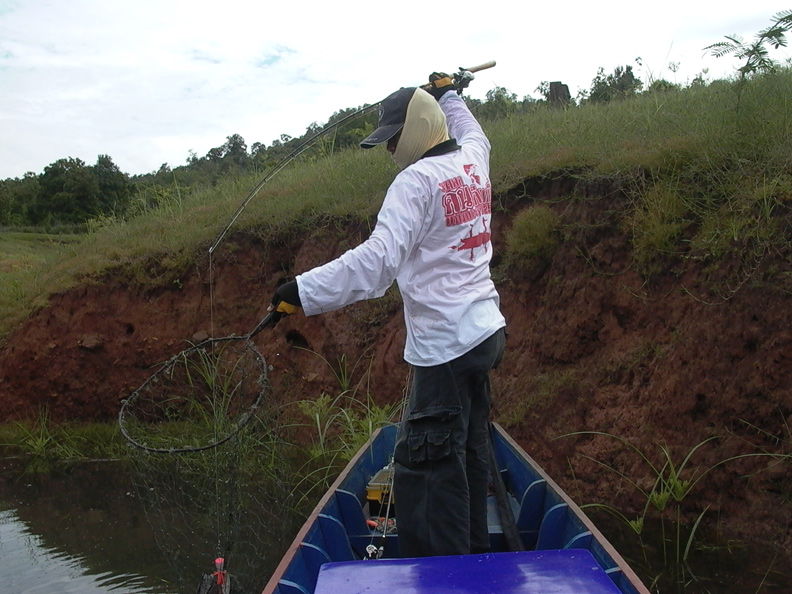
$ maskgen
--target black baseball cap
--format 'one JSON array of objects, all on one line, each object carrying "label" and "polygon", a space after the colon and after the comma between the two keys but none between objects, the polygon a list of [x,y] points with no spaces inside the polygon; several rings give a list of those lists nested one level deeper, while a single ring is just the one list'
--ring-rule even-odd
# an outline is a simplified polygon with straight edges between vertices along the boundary
[{"label": "black baseball cap", "polygon": [[370,148],[386,142],[396,135],[403,127],[405,123],[407,110],[409,104],[416,90],[416,87],[409,87],[398,90],[387,97],[380,104],[378,127],[373,133],[360,142],[361,148]]}]

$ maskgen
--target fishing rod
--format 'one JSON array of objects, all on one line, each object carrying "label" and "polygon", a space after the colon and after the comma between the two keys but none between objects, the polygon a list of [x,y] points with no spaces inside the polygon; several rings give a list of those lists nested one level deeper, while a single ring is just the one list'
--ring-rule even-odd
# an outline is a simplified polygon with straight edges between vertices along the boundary
[{"label": "fishing rod", "polygon": [[[317,140],[350,120],[373,111],[381,105],[382,101],[365,106],[335,122],[329,124],[299,145],[274,166],[249,193],[234,213],[229,221],[220,233],[209,250],[210,256],[222,241],[243,211],[261,189],[268,182],[293,160],[308,149]],[[468,68],[461,68],[453,76],[454,83],[460,89],[466,87],[473,78],[473,73],[494,67],[497,63],[493,60],[479,65]],[[431,84],[426,84],[419,87],[425,90],[431,87]]]}]

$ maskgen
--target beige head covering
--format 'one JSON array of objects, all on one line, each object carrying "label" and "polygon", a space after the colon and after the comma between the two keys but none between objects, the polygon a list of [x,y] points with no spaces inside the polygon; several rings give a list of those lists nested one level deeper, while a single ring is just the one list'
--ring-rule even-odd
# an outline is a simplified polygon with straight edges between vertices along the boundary
[{"label": "beige head covering", "polygon": [[421,88],[417,88],[407,107],[405,122],[397,147],[392,156],[393,160],[402,170],[419,160],[421,156],[436,145],[449,139],[445,115],[434,98]]}]

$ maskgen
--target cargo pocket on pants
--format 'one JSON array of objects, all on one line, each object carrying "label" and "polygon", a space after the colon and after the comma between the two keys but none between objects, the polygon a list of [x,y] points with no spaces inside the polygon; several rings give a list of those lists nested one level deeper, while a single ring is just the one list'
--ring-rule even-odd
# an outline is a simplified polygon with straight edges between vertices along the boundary
[{"label": "cargo pocket on pants", "polygon": [[412,464],[419,464],[431,461],[439,460],[450,455],[451,451],[451,446],[450,431],[441,431],[439,432],[428,432],[416,433],[409,435],[408,439],[409,453],[409,459]]}]

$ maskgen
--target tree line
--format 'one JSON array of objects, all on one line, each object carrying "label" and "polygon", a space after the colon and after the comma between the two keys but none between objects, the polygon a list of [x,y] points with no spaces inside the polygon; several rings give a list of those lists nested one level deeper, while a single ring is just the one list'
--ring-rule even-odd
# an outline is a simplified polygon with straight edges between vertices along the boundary
[{"label": "tree line", "polygon": [[[283,134],[269,146],[256,142],[249,149],[244,139],[238,134],[229,135],[224,144],[209,151],[201,158],[191,151],[186,164],[172,169],[166,162],[156,172],[132,176],[119,170],[109,155],[100,155],[91,167],[79,159],[68,157],[52,163],[39,174],[30,172],[19,178],[0,180],[0,228],[33,226],[50,230],[58,224],[80,225],[99,217],[126,217],[133,216],[172,198],[174,194],[208,184],[215,184],[224,176],[264,172],[315,136],[323,127],[313,122],[301,137],[296,138]],[[616,67],[611,74],[599,69],[588,90],[582,91],[573,99],[563,83],[542,81],[536,89],[542,99],[526,96],[521,100],[507,89],[498,86],[487,92],[485,101],[465,98],[479,119],[496,119],[542,107],[567,108],[588,103],[602,103],[629,98],[641,93],[673,92],[682,89],[681,85],[650,77],[648,88],[644,91],[644,83],[634,73],[631,65]],[[774,71],[778,65],[769,55],[769,50],[787,46],[786,33],[792,29],[792,10],[783,10],[774,15],[769,26],[757,33],[752,42],[745,41],[736,35],[725,35],[725,40],[703,48],[715,57],[732,56],[740,60],[737,84],[739,93],[751,76]],[[332,135],[323,136],[304,153],[302,158],[315,158],[352,147],[374,129],[377,115],[370,112],[337,126]],[[333,113],[326,126],[339,122],[362,108],[347,108]],[[688,86],[706,85],[701,73]],[[670,63],[668,68],[674,73],[679,64]]]},{"label": "tree line", "polygon": [[[216,184],[222,177],[256,173],[263,173],[325,128],[314,121],[299,138],[283,134],[269,145],[257,142],[249,147],[242,136],[233,133],[221,146],[213,148],[201,157],[191,150],[184,165],[173,167],[165,163],[155,172],[139,175],[130,175],[121,171],[109,155],[100,155],[93,166],[77,158],[67,157],[48,165],[41,174],[27,173],[21,178],[0,180],[0,228],[33,226],[51,231],[60,226],[80,225],[99,217],[130,217],[172,199],[176,193],[203,186]],[[496,87],[487,92],[484,100],[465,98],[479,119],[490,120],[547,106],[567,108],[590,102],[599,103],[628,98],[642,92],[643,83],[628,65],[616,67],[609,75],[600,68],[589,90],[571,98],[565,84],[542,82],[536,89],[541,99],[526,96],[521,99],[504,87]],[[370,112],[348,121],[313,144],[301,157],[309,159],[322,157],[337,151],[355,147],[376,125],[376,113]],[[651,83],[647,92],[668,91],[681,87],[660,79]],[[344,108],[331,116],[325,126],[333,125],[362,108]],[[691,84],[704,84],[699,78]]]}]

